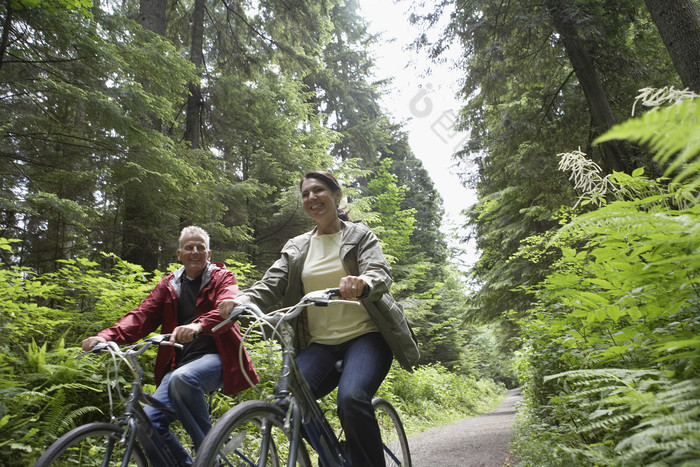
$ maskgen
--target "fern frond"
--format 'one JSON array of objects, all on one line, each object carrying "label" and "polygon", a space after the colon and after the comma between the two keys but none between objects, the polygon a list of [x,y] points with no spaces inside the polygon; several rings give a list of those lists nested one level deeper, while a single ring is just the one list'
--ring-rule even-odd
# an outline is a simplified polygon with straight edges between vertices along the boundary
[{"label": "fern frond", "polygon": [[638,369],[633,370],[621,368],[605,368],[603,369],[592,369],[572,370],[545,377],[545,381],[561,378],[576,378],[600,380],[615,381],[622,381],[626,380],[633,381],[637,380],[643,377],[653,376],[657,377],[662,375],[662,371]]},{"label": "fern frond", "polygon": [[72,411],[65,415],[61,422],[60,426],[59,433],[65,432],[72,428],[76,425],[75,421],[85,415],[92,413],[98,413],[103,416],[106,413],[97,407],[91,406],[85,407],[80,407]]},{"label": "fern frond", "polygon": [[700,420],[700,412],[696,410],[692,411],[682,412],[675,411],[670,414],[666,414],[656,415],[639,424],[636,428],[640,428],[662,426],[683,426],[687,424],[693,424],[696,420]]},{"label": "fern frond", "polygon": [[629,450],[625,455],[621,456],[621,460],[636,458],[642,454],[649,455],[653,453],[681,451],[679,453],[694,453],[696,457],[700,452],[700,440],[686,439],[679,439],[670,441],[656,442],[653,437],[645,436],[643,440],[636,440],[635,447]]},{"label": "fern frond", "polygon": [[656,108],[646,113],[639,118],[630,119],[614,127],[596,140],[596,143],[619,139],[647,145],[656,153],[655,160],[663,164],[668,164],[664,175],[669,176],[673,175],[673,181],[678,183],[689,178],[689,186],[694,189],[700,186],[700,136],[700,99],[694,97],[667,108]]},{"label": "fern frond", "polygon": [[[670,408],[671,406],[674,410],[685,411],[689,411],[696,408],[700,408],[700,399],[694,399],[692,400],[686,400],[674,401],[672,400],[667,403]],[[663,400],[662,396],[659,398]]]},{"label": "fern frond", "polygon": [[84,384],[80,383],[62,383],[64,384],[54,385],[44,391],[48,394],[55,391],[59,391],[64,389],[75,390],[86,390],[94,392],[100,393],[104,390],[102,388],[98,388]]},{"label": "fern frond", "polygon": [[611,417],[607,417],[601,420],[591,423],[585,425],[580,428],[580,432],[589,432],[602,429],[605,430],[639,418],[639,416],[629,412],[618,415]]},{"label": "fern frond", "polygon": [[66,407],[65,403],[66,397],[64,390],[59,390],[53,397],[49,398],[47,404],[44,409],[42,415],[42,429],[45,434],[54,435],[58,435],[62,419],[65,412]]}]

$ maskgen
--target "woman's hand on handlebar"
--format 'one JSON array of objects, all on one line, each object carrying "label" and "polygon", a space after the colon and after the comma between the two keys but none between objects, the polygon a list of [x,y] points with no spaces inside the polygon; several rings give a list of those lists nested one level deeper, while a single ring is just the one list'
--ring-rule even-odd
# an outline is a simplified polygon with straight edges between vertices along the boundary
[{"label": "woman's hand on handlebar", "polygon": [[105,338],[98,336],[92,336],[83,340],[82,345],[82,349],[85,351],[90,351],[96,344],[101,343],[107,342]]},{"label": "woman's hand on handlebar", "polygon": [[340,294],[340,298],[346,300],[357,298],[361,296],[366,285],[365,281],[361,277],[357,276],[344,276],[340,281],[339,286]]}]

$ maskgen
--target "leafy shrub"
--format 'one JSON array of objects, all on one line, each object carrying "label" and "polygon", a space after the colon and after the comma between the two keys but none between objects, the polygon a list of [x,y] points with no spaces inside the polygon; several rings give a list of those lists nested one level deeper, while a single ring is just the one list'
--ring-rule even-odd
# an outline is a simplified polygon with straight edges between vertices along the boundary
[{"label": "leafy shrub", "polygon": [[620,138],[649,144],[657,153],[656,160],[667,165],[665,180],[648,180],[639,169],[630,175],[615,173],[604,182],[608,191],[596,189],[590,199],[602,207],[572,219],[547,245],[560,249],[561,258],[551,274],[532,291],[537,300],[530,316],[522,322],[524,345],[517,362],[525,403],[518,415],[519,436],[514,444],[523,465],[695,465],[700,457],[700,320],[698,289],[700,265],[700,207],[698,203],[699,169],[700,99],[694,98],[663,109],[656,109],[614,128],[600,139]]},{"label": "leafy shrub", "polygon": [[[59,271],[37,277],[31,270],[10,265],[1,265],[0,273],[0,328],[3,334],[0,357],[0,458],[17,465],[31,465],[49,444],[74,426],[94,420],[106,420],[108,407],[104,389],[104,374],[100,359],[91,358],[75,359],[82,339],[112,324],[141,301],[153,287],[156,279],[145,274],[141,268],[109,255],[114,265],[110,271],[103,272],[96,263],[83,259],[63,261]],[[7,250],[10,242],[3,239],[0,248]]]}]

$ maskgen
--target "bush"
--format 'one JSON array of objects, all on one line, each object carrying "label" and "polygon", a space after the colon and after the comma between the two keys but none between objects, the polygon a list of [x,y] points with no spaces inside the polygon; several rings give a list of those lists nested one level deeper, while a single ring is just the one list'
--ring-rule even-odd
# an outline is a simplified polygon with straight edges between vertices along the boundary
[{"label": "bush", "polygon": [[600,203],[602,207],[572,219],[547,245],[561,249],[561,257],[552,274],[530,291],[538,298],[530,316],[522,322],[524,346],[517,363],[525,403],[518,415],[519,436],[514,443],[524,465],[697,465],[700,453],[700,315],[698,290],[700,265],[699,145],[695,142],[700,131],[700,98],[662,109],[657,109],[610,130],[602,139],[621,138],[650,143],[660,162],[668,163],[667,180],[648,180],[639,169],[631,175],[616,173],[597,184],[613,189],[606,198],[599,189],[587,201]]}]

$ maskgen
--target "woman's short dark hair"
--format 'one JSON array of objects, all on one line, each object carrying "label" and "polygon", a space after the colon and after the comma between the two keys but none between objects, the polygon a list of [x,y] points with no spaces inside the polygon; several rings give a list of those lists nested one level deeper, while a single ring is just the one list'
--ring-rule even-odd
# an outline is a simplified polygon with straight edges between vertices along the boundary
[{"label": "woman's short dark hair", "polygon": [[[300,189],[305,179],[315,179],[320,181],[329,188],[331,192],[336,193],[342,190],[339,183],[335,177],[328,172],[319,170],[317,171],[313,171],[307,172],[300,182]],[[338,206],[337,212],[339,219],[346,221],[350,221],[348,212]]]}]

